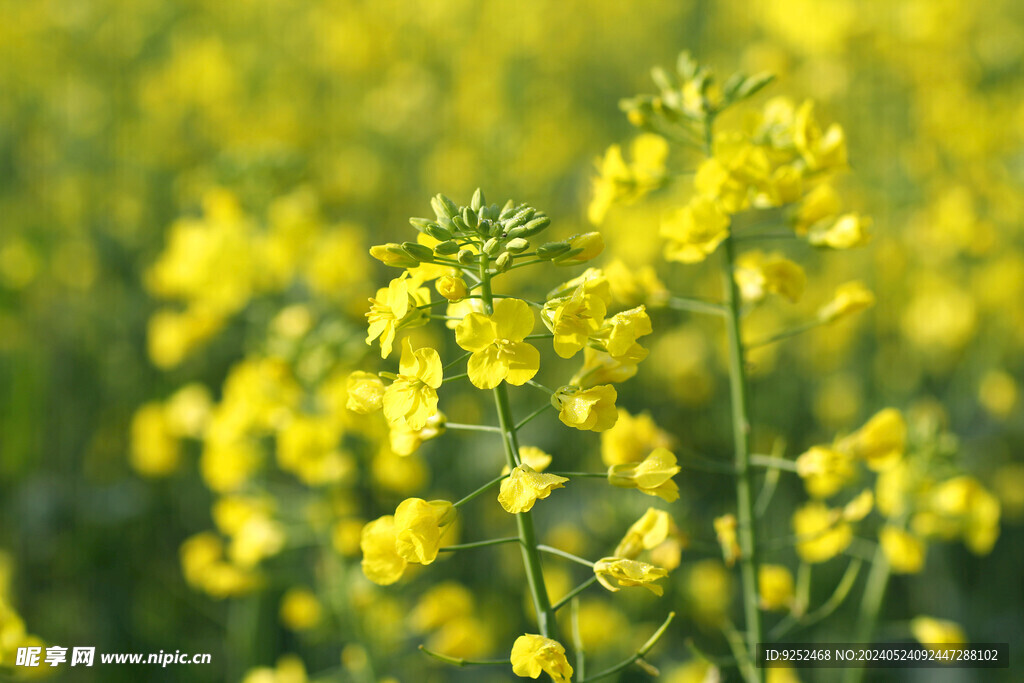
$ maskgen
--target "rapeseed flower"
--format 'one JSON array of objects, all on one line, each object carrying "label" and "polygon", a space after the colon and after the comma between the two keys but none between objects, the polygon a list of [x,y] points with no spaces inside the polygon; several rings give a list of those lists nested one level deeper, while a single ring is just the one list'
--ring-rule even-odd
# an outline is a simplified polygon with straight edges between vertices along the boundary
[{"label": "rapeseed flower", "polygon": [[442,366],[438,352],[430,348],[423,348],[413,351],[410,341],[405,338],[398,376],[385,391],[382,400],[384,416],[392,427],[414,431],[420,431],[436,412],[438,399],[436,390],[442,383]]},{"label": "rapeseed flower", "polygon": [[609,484],[623,488],[635,488],[648,495],[658,496],[669,502],[673,502],[679,498],[678,486],[671,478],[680,471],[675,455],[664,448],[655,448],[642,462],[611,465],[608,471]]},{"label": "rapeseed flower", "polygon": [[552,639],[536,634],[525,634],[516,638],[509,658],[516,676],[538,678],[542,672],[548,673],[555,683],[569,683],[574,671],[567,661],[564,646]]},{"label": "rapeseed flower", "polygon": [[594,574],[603,587],[612,592],[617,592],[623,587],[641,586],[649,590],[656,595],[661,596],[664,591],[663,587],[655,582],[668,576],[668,570],[648,563],[630,559],[613,557],[605,557],[594,564]]},{"label": "rapeseed flower", "polygon": [[675,212],[661,225],[660,234],[667,242],[665,249],[665,259],[685,263],[696,263],[704,260],[715,251],[721,242],[728,237],[730,220],[714,200],[701,196],[693,198],[687,206]]},{"label": "rapeseed flower", "polygon": [[532,379],[539,369],[539,350],[522,340],[532,331],[535,322],[533,313],[528,304],[518,299],[501,299],[494,307],[492,314],[468,313],[456,328],[456,340],[460,347],[472,353],[467,366],[470,381],[479,389],[492,389],[504,381],[519,386]]},{"label": "rapeseed flower", "polygon": [[568,426],[585,431],[603,431],[612,427],[616,422],[618,415],[615,405],[617,394],[616,389],[608,384],[584,389],[573,386],[565,386],[558,389],[551,399],[552,403],[559,411],[559,419]]},{"label": "rapeseed flower", "polygon": [[427,501],[417,498],[409,498],[399,504],[394,515],[395,547],[398,554],[407,561],[426,565],[432,563],[436,558],[440,545],[441,538],[455,520],[456,511],[452,503],[444,500]]},{"label": "rapeseed flower", "polygon": [[546,499],[554,489],[563,488],[567,478],[551,474],[539,473],[529,465],[524,463],[512,469],[510,476],[501,482],[498,501],[507,512],[515,514],[530,511],[538,499]]}]

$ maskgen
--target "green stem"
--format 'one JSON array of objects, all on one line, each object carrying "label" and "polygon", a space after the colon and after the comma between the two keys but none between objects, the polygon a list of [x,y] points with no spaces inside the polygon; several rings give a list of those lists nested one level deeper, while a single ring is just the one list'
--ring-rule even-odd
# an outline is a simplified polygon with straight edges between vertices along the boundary
[{"label": "green stem", "polygon": [[575,655],[576,667],[575,672],[578,681],[585,678],[585,652],[580,630],[579,619],[579,599],[572,599],[571,612],[571,620],[573,644]]},{"label": "green stem", "polygon": [[[544,579],[533,520],[530,511],[515,514],[528,587],[533,601],[540,635],[557,640],[557,626],[555,613],[551,605]],[[520,464],[517,428],[511,412],[506,385],[504,382],[492,390],[502,436],[508,467],[513,469]],[[482,282],[481,292],[485,309],[488,314],[493,314],[493,298],[486,254],[482,254],[479,271]]]},{"label": "green stem", "polygon": [[497,433],[502,431],[498,428],[486,425],[479,425],[455,423],[445,422],[445,429],[450,429],[466,431],[477,431]]},{"label": "green stem", "polygon": [[509,475],[502,474],[496,477],[464,497],[460,500],[453,504],[456,509],[457,508],[469,502],[492,488]]},{"label": "green stem", "polygon": [[675,613],[671,612],[666,619],[658,629],[651,637],[634,655],[614,666],[600,672],[588,678],[579,678],[580,683],[589,683],[612,675],[621,671],[642,659],[654,646],[662,636],[675,617]]},{"label": "green stem", "polygon": [[502,666],[510,664],[507,659],[499,660],[473,660],[448,656],[431,651],[422,645],[417,648],[425,654],[448,664],[460,667],[473,666]]},{"label": "green stem", "polygon": [[[740,569],[745,619],[747,651],[751,658],[755,656],[757,644],[762,641],[762,632],[757,573],[758,554],[749,448],[750,427],[745,359],[740,326],[742,302],[734,274],[736,257],[735,244],[731,235],[724,240],[724,256],[723,283],[726,296],[729,370],[733,431],[737,477],[737,499],[738,537],[741,553]],[[706,120],[705,139],[705,151],[709,157],[713,155],[712,142],[713,115],[709,115]],[[751,681],[764,681],[764,671],[751,666]]]},{"label": "green stem", "polygon": [[565,551],[546,545],[538,545],[537,550],[562,557],[579,564],[593,568],[594,567],[594,563]]},{"label": "green stem", "polygon": [[550,395],[554,395],[555,391],[544,385],[540,383],[536,382],[532,380],[528,380],[526,383],[530,386],[542,390]]},{"label": "green stem", "polygon": [[557,612],[560,609],[571,600],[577,596],[592,585],[597,582],[597,576],[594,575],[576,587],[560,600],[554,604],[552,609]]},{"label": "green stem", "polygon": [[443,370],[447,370],[453,366],[468,358],[472,355],[472,352],[466,352],[453,360],[443,367]]},{"label": "green stem", "polygon": [[545,412],[553,406],[548,402],[520,421],[514,426],[514,430],[518,432],[520,429],[531,421]]},{"label": "green stem", "polygon": [[608,477],[607,472],[551,472],[551,474],[571,478],[576,478],[580,477],[585,478],[599,478],[604,479]]},{"label": "green stem", "polygon": [[686,297],[672,296],[668,301],[667,305],[673,309],[715,315],[727,315],[727,309],[723,305],[694,298]]},{"label": "green stem", "polygon": [[518,536],[514,537],[508,537],[448,546],[438,548],[438,552],[452,552],[462,550],[473,549],[511,543],[518,543],[520,540]]},{"label": "green stem", "polygon": [[750,458],[750,464],[756,466],[774,469],[784,470],[792,472],[797,472],[797,467],[796,462],[782,458],[766,455],[752,455]]},{"label": "green stem", "polygon": [[442,379],[442,384],[448,383],[452,381],[457,381],[455,380],[463,379],[468,377],[468,373],[460,373],[462,374],[453,375]]},{"label": "green stem", "polygon": [[801,334],[824,324],[821,320],[813,320],[793,328],[744,345],[744,349],[748,350],[772,344]]},{"label": "green stem", "polygon": [[[866,644],[870,642],[874,631],[886,590],[890,572],[890,563],[879,544],[875,553],[862,597],[854,642]],[[859,683],[863,678],[865,669],[861,667],[846,669],[844,679],[845,683]]]}]

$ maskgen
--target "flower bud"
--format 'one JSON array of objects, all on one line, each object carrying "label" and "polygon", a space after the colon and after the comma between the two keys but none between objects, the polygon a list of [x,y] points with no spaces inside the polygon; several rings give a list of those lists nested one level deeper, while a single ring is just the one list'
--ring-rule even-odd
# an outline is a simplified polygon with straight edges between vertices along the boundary
[{"label": "flower bud", "polygon": [[556,265],[573,265],[583,263],[592,259],[599,255],[604,249],[603,237],[597,232],[589,232],[573,236],[568,240],[570,251],[555,258]]},{"label": "flower bud", "polygon": [[464,207],[462,214],[462,218],[466,225],[471,229],[476,229],[479,224],[479,218],[476,212],[468,207]]},{"label": "flower bud", "polygon": [[452,239],[453,235],[452,231],[439,225],[433,224],[426,227],[423,232],[433,238],[443,242]]},{"label": "flower bud", "polygon": [[543,245],[537,249],[537,255],[539,259],[549,260],[553,259],[569,251],[570,247],[568,243],[564,242],[551,242]]},{"label": "flower bud", "polygon": [[434,248],[435,253],[439,255],[450,255],[459,251],[459,245],[453,240],[449,240],[441,242],[437,245]]},{"label": "flower bud", "polygon": [[483,252],[489,256],[495,256],[501,249],[501,244],[499,240],[495,238],[492,238],[486,241],[483,247]]},{"label": "flower bud", "polygon": [[382,245],[376,245],[371,247],[369,252],[372,257],[391,267],[410,268],[418,266],[419,262],[402,249],[400,245],[392,243]]},{"label": "flower bud", "polygon": [[432,249],[424,245],[412,242],[405,242],[401,244],[401,249],[418,262],[431,263],[434,259],[434,254]]},{"label": "flower bud", "polygon": [[498,256],[495,263],[498,272],[506,272],[512,264],[512,256],[509,252],[505,251]]},{"label": "flower bud", "polygon": [[470,205],[473,211],[478,211],[486,204],[482,190],[478,187],[473,193]]},{"label": "flower bud", "polygon": [[499,220],[506,220],[510,218],[514,215],[515,211],[515,206],[512,200],[510,198],[503,207],[499,215]]},{"label": "flower bud", "polygon": [[460,264],[467,265],[474,263],[476,259],[476,254],[468,249],[462,249],[458,254],[457,259]]},{"label": "flower bud", "polygon": [[449,218],[454,218],[458,213],[458,209],[452,200],[441,194],[437,194],[431,201],[432,206],[438,217],[445,216]]},{"label": "flower bud", "polygon": [[518,254],[526,250],[529,246],[529,242],[525,239],[517,237],[509,241],[506,246],[506,249],[514,254]]},{"label": "flower bud", "polygon": [[461,278],[450,275],[445,275],[437,279],[435,284],[437,291],[447,300],[453,302],[459,301],[465,298],[468,292],[468,288],[464,280]]}]

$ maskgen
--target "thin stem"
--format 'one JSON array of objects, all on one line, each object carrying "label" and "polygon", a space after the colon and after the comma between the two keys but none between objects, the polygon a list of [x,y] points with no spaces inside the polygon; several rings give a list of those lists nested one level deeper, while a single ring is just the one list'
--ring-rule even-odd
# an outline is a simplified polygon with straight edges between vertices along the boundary
[{"label": "thin stem", "polygon": [[508,476],[503,474],[496,477],[474,491],[464,497],[460,500],[453,504],[456,509],[457,508],[469,502],[492,488]]},{"label": "thin stem", "polygon": [[819,320],[812,320],[793,328],[762,339],[744,344],[744,349],[748,350],[772,344],[798,335],[825,324]]},{"label": "thin stem", "polygon": [[797,466],[795,462],[784,458],[766,455],[752,455],[750,458],[750,465],[780,470],[784,470],[792,472],[797,472]]},{"label": "thin stem", "polygon": [[731,463],[721,461],[694,453],[680,453],[679,456],[681,462],[688,467],[708,472],[727,474],[736,474],[735,466]]},{"label": "thin stem", "polygon": [[454,359],[446,365],[444,366],[442,370],[447,370],[453,366],[468,358],[472,355],[472,352],[467,352],[459,356]]},{"label": "thin stem", "polygon": [[593,575],[585,581],[574,588],[565,596],[560,600],[554,604],[552,609],[557,612],[560,609],[567,603],[574,600],[577,596],[592,585],[597,582],[597,576]]},{"label": "thin stem", "polygon": [[438,660],[458,667],[475,666],[504,666],[509,664],[508,659],[496,660],[473,660],[449,656],[434,652],[422,645],[418,645],[418,649],[427,655]]},{"label": "thin stem", "polygon": [[575,652],[576,667],[575,672],[578,681],[585,678],[585,652],[580,630],[579,617],[579,600],[573,596],[571,606],[571,620],[573,645]]},{"label": "thin stem", "polygon": [[546,392],[550,395],[554,395],[555,391],[551,389],[540,383],[536,382],[532,380],[529,380],[525,383],[533,387],[539,389]]},{"label": "thin stem", "polygon": [[507,269],[510,270],[546,262],[542,259],[536,259],[528,261],[525,262],[515,263]]},{"label": "thin stem", "polygon": [[546,403],[516,424],[513,429],[517,431],[534,419],[553,407],[550,403]]},{"label": "thin stem", "polygon": [[445,429],[450,429],[466,431],[478,431],[485,432],[500,433],[501,429],[492,426],[484,425],[465,424],[446,422],[445,425]]},{"label": "thin stem", "polygon": [[[515,515],[528,587],[533,601],[540,634],[548,638],[557,639],[557,626],[555,613],[551,606],[544,578],[531,512],[522,512]],[[502,440],[509,468],[513,469],[520,464],[517,427],[511,411],[505,382],[493,389],[493,395],[502,435]],[[479,270],[482,283],[481,292],[486,313],[493,314],[493,300],[487,254],[481,254]]]},{"label": "thin stem", "polygon": [[608,474],[600,472],[552,472],[554,475],[572,478],[600,478],[602,479],[607,478]]},{"label": "thin stem", "polygon": [[797,235],[792,232],[787,233],[757,233],[737,236],[737,241],[743,243],[770,240],[785,240],[796,239]]},{"label": "thin stem", "polygon": [[589,561],[585,559],[553,547],[545,545],[536,545],[537,550],[562,557],[569,560],[588,567],[593,568],[595,563]]},{"label": "thin stem", "polygon": [[461,379],[468,377],[468,373],[460,373],[462,374],[453,375],[448,377],[444,377],[442,380],[442,384]]},{"label": "thin stem", "polygon": [[536,334],[528,335],[523,340],[544,339],[553,338],[553,333],[540,333]]},{"label": "thin stem", "polygon": [[753,655],[749,653],[744,643],[742,636],[731,623],[727,621],[722,627],[722,631],[730,648],[732,651],[739,667],[745,678],[749,680],[757,680],[762,676],[762,671],[755,666],[752,659]]},{"label": "thin stem", "polygon": [[[738,537],[741,553],[740,569],[747,637],[747,652],[753,658],[758,643],[762,641],[762,632],[757,573],[758,551],[755,523],[749,443],[750,429],[745,358],[740,326],[741,300],[734,276],[736,253],[731,235],[724,240],[725,266],[723,276],[729,312],[727,318],[732,415],[737,487]],[[764,672],[751,666],[751,681],[762,681]],[[710,119],[707,134],[710,155]]]},{"label": "thin stem", "polygon": [[[890,573],[890,564],[880,544],[876,549],[861,601],[860,610],[854,643],[867,643],[871,640],[881,608],[887,586]],[[858,683],[862,680],[864,673],[864,667],[846,669],[844,679],[845,683]]]},{"label": "thin stem", "polygon": [[761,517],[765,513],[773,497],[780,479],[780,470],[776,468],[772,468],[767,471],[762,487],[755,504],[755,517]]},{"label": "thin stem", "polygon": [[670,612],[667,618],[646,643],[633,655],[620,663],[608,669],[602,671],[588,678],[579,678],[580,683],[589,683],[614,674],[625,669],[643,658],[654,646],[658,642],[673,620],[675,616],[675,612]]},{"label": "thin stem", "polygon": [[460,317],[456,317],[443,315],[430,314],[429,317],[430,319],[450,321],[460,321],[464,318]]},{"label": "thin stem", "polygon": [[667,306],[673,309],[715,315],[727,315],[727,308],[721,304],[690,297],[673,296],[668,299]]},{"label": "thin stem", "polygon": [[520,540],[518,536],[514,537],[508,537],[468,543],[442,547],[438,548],[438,552],[451,552],[478,548],[511,543],[518,543]]}]

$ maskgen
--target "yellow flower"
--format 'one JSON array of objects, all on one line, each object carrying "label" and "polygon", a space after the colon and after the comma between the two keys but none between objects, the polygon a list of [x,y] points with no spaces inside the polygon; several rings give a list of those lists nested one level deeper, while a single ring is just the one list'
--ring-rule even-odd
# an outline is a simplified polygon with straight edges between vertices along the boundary
[{"label": "yellow flower", "polygon": [[814,116],[814,102],[806,101],[797,111],[794,126],[794,143],[811,170],[826,170],[845,167],[847,162],[847,155],[845,137],[842,127],[834,123],[823,133]]},{"label": "yellow flower", "polygon": [[946,520],[954,523],[959,530],[967,547],[976,554],[987,554],[993,546],[999,535],[1000,504],[997,498],[972,477],[960,476],[942,482],[934,487],[930,493],[929,500],[931,510]]},{"label": "yellow flower", "polygon": [[441,538],[455,520],[456,511],[452,503],[443,500],[427,501],[417,498],[408,498],[397,507],[394,518],[395,546],[397,553],[407,561],[426,565],[432,563],[436,558],[440,545]]},{"label": "yellow flower", "polygon": [[701,196],[693,198],[687,206],[679,210],[660,226],[660,235],[668,241],[665,247],[665,258],[670,261],[676,261],[684,263],[696,263],[705,260],[729,234],[729,218],[712,199]]},{"label": "yellow flower", "polygon": [[[549,466],[553,457],[536,447],[530,446],[522,446],[519,450],[520,461],[524,464],[530,466],[535,472],[541,472]],[[507,464],[503,467],[502,474],[510,474],[510,469]]]},{"label": "yellow flower", "polygon": [[871,511],[874,506],[874,494],[870,489],[866,489],[851,500],[843,507],[842,514],[843,519],[848,522],[855,522],[863,520]]},{"label": "yellow flower", "polygon": [[891,467],[902,458],[906,447],[907,425],[900,411],[888,407],[877,413],[856,432],[840,440],[836,445],[837,449],[844,451],[863,461],[874,471],[881,471]]},{"label": "yellow flower", "polygon": [[[668,570],[647,563],[625,558],[605,557],[594,564],[594,573],[601,585],[610,591],[617,592],[621,587],[642,586],[659,596],[663,595],[663,587],[653,583],[668,576]],[[617,584],[612,584],[613,579]]]},{"label": "yellow flower", "polygon": [[852,281],[838,286],[832,301],[820,308],[817,315],[820,321],[830,323],[841,318],[861,311],[875,304],[875,296],[860,281]]},{"label": "yellow flower", "polygon": [[926,553],[926,546],[921,539],[895,526],[887,525],[879,532],[880,545],[887,558],[893,573],[918,573],[923,569]]},{"label": "yellow flower", "polygon": [[670,295],[666,286],[658,277],[654,268],[649,265],[633,268],[626,265],[623,261],[616,259],[604,267],[604,273],[608,282],[612,298],[617,302],[624,305],[633,305],[644,304],[651,307],[664,307]]},{"label": "yellow flower", "polygon": [[925,645],[957,646],[967,644],[967,639],[961,627],[953,621],[936,619],[928,616],[918,616],[911,620],[910,629],[918,643]]},{"label": "yellow flower", "polygon": [[738,542],[737,533],[737,520],[735,516],[731,514],[727,514],[714,519],[713,523],[717,538],[723,554],[723,558],[727,566],[733,566],[736,560],[741,557],[742,553]]},{"label": "yellow flower", "polygon": [[288,628],[295,631],[308,630],[318,625],[322,617],[322,607],[320,602],[312,591],[307,588],[292,588],[286,592],[282,598],[279,613],[282,623]]},{"label": "yellow flower", "polygon": [[415,452],[424,441],[436,438],[446,432],[446,417],[442,412],[438,411],[428,419],[425,425],[419,430],[411,430],[406,428],[391,426],[389,430],[389,445],[395,454],[401,456],[407,456]]},{"label": "yellow flower", "polygon": [[672,438],[668,433],[658,427],[647,412],[634,416],[624,409],[619,409],[619,418],[614,427],[601,434],[601,456],[606,465],[622,464],[640,461],[655,448],[672,448]]},{"label": "yellow flower", "polygon": [[573,670],[566,659],[565,648],[558,642],[540,635],[532,634],[524,634],[516,639],[511,652],[510,659],[514,673],[518,676],[523,677],[538,678],[542,672],[547,672],[555,683],[569,683]]},{"label": "yellow flower", "polygon": [[613,145],[606,151],[605,156],[597,161],[599,175],[592,181],[593,197],[588,208],[588,219],[596,225],[603,221],[610,207],[617,202],[631,203],[660,186],[665,180],[665,163],[668,153],[668,145],[664,138],[653,134],[642,134],[634,139],[631,145],[632,164],[626,164],[620,145]]},{"label": "yellow flower", "polygon": [[797,473],[802,479],[809,494],[817,498],[828,498],[854,479],[856,473],[849,453],[824,446],[813,446],[806,452],[800,455],[796,460]]},{"label": "yellow flower", "polygon": [[758,249],[743,253],[737,260],[734,276],[742,297],[746,301],[754,303],[761,301],[770,293],[778,294],[793,302],[799,300],[803,293],[806,283],[806,276],[802,268],[797,264],[776,253],[766,255]]},{"label": "yellow flower", "polygon": [[794,582],[792,574],[786,566],[767,564],[761,564],[758,569],[758,591],[760,599],[760,608],[767,610],[787,610],[792,606],[794,598]]},{"label": "yellow flower", "polygon": [[374,339],[380,338],[381,357],[386,358],[390,355],[397,329],[401,326],[424,322],[428,319],[425,313],[415,308],[417,303],[426,303],[430,297],[422,287],[418,291],[410,292],[410,282],[407,278],[408,274],[404,272],[400,277],[393,279],[388,287],[379,289],[375,297],[369,299],[371,306],[370,311],[365,314],[369,324],[366,342],[370,346]]},{"label": "yellow flower", "polygon": [[446,581],[435,586],[421,596],[416,606],[409,615],[409,620],[413,628],[417,631],[423,633],[437,629],[450,620],[471,615],[473,611],[473,595],[464,585],[451,581]]},{"label": "yellow flower", "polygon": [[491,317],[481,313],[468,313],[456,328],[456,340],[460,347],[472,353],[467,368],[470,380],[477,388],[490,389],[498,386],[503,380],[518,386],[530,380],[539,370],[539,353],[537,349],[523,340],[533,330],[534,316],[527,303],[518,299],[502,299],[495,305]]},{"label": "yellow flower", "polygon": [[525,463],[513,469],[509,477],[502,480],[498,497],[498,501],[507,512],[515,514],[529,511],[538,499],[545,499],[550,495],[551,491],[557,488],[563,488],[567,478],[551,474],[541,474]]},{"label": "yellow flower", "polygon": [[845,550],[852,541],[853,536],[851,527],[843,518],[840,511],[831,509],[819,502],[812,502],[799,509],[794,513],[792,521],[797,540],[797,552],[806,563],[818,563],[827,561]]},{"label": "yellow flower", "polygon": [[606,321],[602,327],[593,337],[602,344],[609,355],[614,359],[626,356],[630,353],[639,337],[650,334],[652,330],[651,322],[644,305],[616,314]]},{"label": "yellow flower", "polygon": [[719,560],[703,560],[695,563],[690,567],[685,586],[688,601],[691,605],[696,619],[703,624],[714,625],[722,623],[728,612],[733,595],[732,574]]},{"label": "yellow flower", "polygon": [[464,280],[460,277],[445,275],[437,279],[435,286],[437,290],[443,297],[449,301],[454,302],[460,301],[466,297],[468,293],[468,288]]},{"label": "yellow flower", "polygon": [[678,486],[671,478],[680,471],[675,455],[666,449],[660,447],[653,450],[642,462],[613,465],[609,467],[608,473],[609,483],[615,486],[625,488],[635,488],[648,495],[658,496],[671,503],[679,498]]},{"label": "yellow flower", "polygon": [[555,408],[559,410],[559,419],[566,425],[580,430],[603,431],[612,427],[615,423],[618,416],[615,404],[617,393],[614,387],[607,384],[584,389],[572,386],[565,386],[558,389],[551,400]]},{"label": "yellow flower", "polygon": [[712,157],[701,163],[697,170],[694,180],[694,187],[702,196],[715,200],[729,213],[735,213],[747,207],[749,203],[749,186],[744,182],[730,173],[720,160]]},{"label": "yellow flower", "polygon": [[350,374],[346,381],[347,400],[346,405],[347,409],[360,414],[370,414],[381,409],[385,388],[384,384],[376,374],[362,371],[355,371]]},{"label": "yellow flower", "polygon": [[564,256],[556,257],[553,262],[557,265],[575,265],[584,263],[595,258],[603,252],[605,246],[602,235],[597,232],[589,232],[571,236],[567,241],[571,250]]},{"label": "yellow flower", "polygon": [[798,235],[805,235],[812,226],[821,221],[837,215],[841,209],[841,200],[832,185],[826,183],[818,186],[807,194],[796,213],[794,229]]},{"label": "yellow flower", "polygon": [[141,474],[151,477],[167,476],[175,471],[179,465],[181,451],[179,441],[173,432],[164,406],[158,403],[148,403],[139,408],[132,417],[131,426],[131,438],[130,461],[133,467]]},{"label": "yellow flower", "polygon": [[396,539],[395,516],[387,515],[370,522],[364,526],[361,534],[360,545],[363,555],[361,566],[365,576],[374,583],[381,585],[391,585],[400,579],[407,565],[407,560],[398,553],[396,547]]},{"label": "yellow flower", "polygon": [[821,246],[836,249],[848,249],[866,245],[870,241],[871,235],[870,230],[871,220],[854,213],[849,213],[841,216],[830,226],[820,223],[811,230],[808,236],[809,243],[815,246]]},{"label": "yellow flower", "polygon": [[667,512],[653,508],[648,508],[644,515],[631,526],[614,551],[613,556],[628,559],[635,559],[644,550],[651,550],[665,541],[668,537],[672,524],[671,518]]},{"label": "yellow flower", "polygon": [[588,288],[584,283],[575,288],[570,296],[547,301],[542,311],[542,319],[554,335],[553,348],[561,358],[570,358],[585,346],[590,336],[597,333],[603,323],[606,312],[606,299]]},{"label": "yellow flower", "polygon": [[427,422],[437,411],[438,398],[436,390],[442,383],[442,363],[436,350],[429,348],[422,348],[413,352],[410,340],[405,339],[400,363],[399,374],[392,384],[385,390],[382,401],[384,415],[390,426],[415,431],[423,429]]}]

